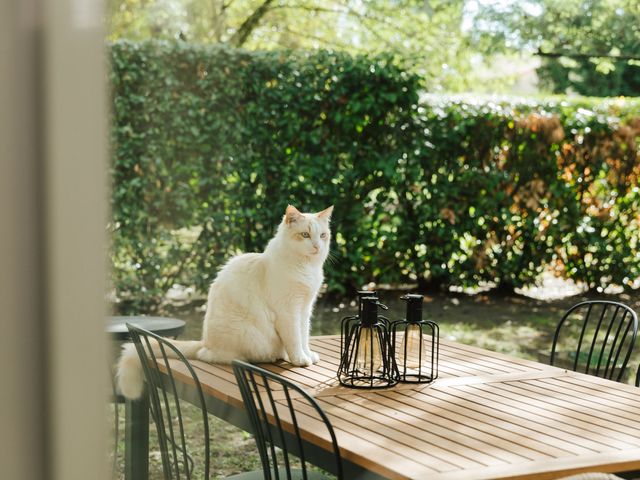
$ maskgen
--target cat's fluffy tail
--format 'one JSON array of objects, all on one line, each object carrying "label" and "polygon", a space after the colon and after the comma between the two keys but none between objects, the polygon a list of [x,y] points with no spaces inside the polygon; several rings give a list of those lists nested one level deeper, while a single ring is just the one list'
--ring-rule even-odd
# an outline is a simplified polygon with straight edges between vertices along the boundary
[{"label": "cat's fluffy tail", "polygon": [[[120,391],[127,399],[136,399],[141,396],[144,388],[143,370],[134,343],[128,343],[123,346],[117,369],[117,383]],[[195,359],[197,353],[203,346],[203,340],[191,341],[185,341],[171,340],[171,342],[184,356],[191,359]],[[156,341],[150,341],[151,345],[155,354],[158,359],[162,359],[162,354]],[[177,358],[172,349],[166,347],[164,350],[169,358]]]}]

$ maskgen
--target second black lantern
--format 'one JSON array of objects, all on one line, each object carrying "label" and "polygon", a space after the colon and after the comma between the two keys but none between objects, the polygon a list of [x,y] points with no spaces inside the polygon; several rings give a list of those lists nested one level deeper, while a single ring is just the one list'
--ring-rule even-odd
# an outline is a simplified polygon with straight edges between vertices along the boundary
[{"label": "second black lantern", "polygon": [[391,335],[392,349],[397,367],[398,381],[406,383],[428,383],[434,381],[438,375],[439,339],[439,328],[436,323],[422,318],[423,295],[407,294],[401,298],[407,302],[405,319],[391,323]]}]

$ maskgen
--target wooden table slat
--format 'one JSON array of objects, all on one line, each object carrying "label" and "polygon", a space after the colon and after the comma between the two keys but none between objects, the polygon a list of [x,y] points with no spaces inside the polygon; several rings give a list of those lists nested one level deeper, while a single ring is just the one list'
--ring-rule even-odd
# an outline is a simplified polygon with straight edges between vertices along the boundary
[{"label": "wooden table slat", "polygon": [[572,386],[579,386],[587,388],[590,391],[591,395],[610,395],[612,390],[615,389],[615,395],[622,399],[630,400],[629,404],[640,408],[637,401],[638,397],[638,392],[637,387],[633,387],[629,385],[609,381],[601,378],[584,375],[576,375],[566,378],[566,382]]},{"label": "wooden table slat", "polygon": [[640,435],[640,414],[627,411],[628,406],[614,399],[609,399],[601,397],[597,399],[590,395],[577,396],[574,392],[567,392],[564,388],[536,380],[530,380],[519,383],[519,387],[537,394],[546,395],[553,399],[560,404],[566,405],[570,404],[579,410],[583,408],[595,410],[599,410],[599,418],[606,419],[613,425],[619,425],[626,429]]},{"label": "wooden table slat", "polygon": [[381,391],[381,395],[413,408],[424,411],[442,418],[452,419],[478,431],[484,433],[478,438],[483,438],[492,445],[498,443],[504,448],[515,452],[530,460],[545,458],[553,458],[570,452],[562,449],[560,442],[550,446],[548,440],[544,442],[532,437],[523,437],[523,434],[531,433],[518,424],[484,413],[472,410],[456,402],[450,402],[448,397],[444,396],[438,397],[438,392],[433,389],[431,399],[439,399],[444,401],[439,402],[427,401],[422,401],[411,396],[411,392],[403,392],[403,396]]},{"label": "wooden table slat", "polygon": [[[339,419],[339,428],[354,432],[358,432],[360,437],[370,442],[397,452],[403,452],[404,456],[433,470],[441,472],[455,470],[459,468],[454,459],[452,453],[434,445],[430,456],[423,452],[425,448],[430,449],[433,445],[427,444],[421,446],[422,450],[416,450],[415,438],[400,431],[395,428],[376,422],[368,417],[360,417],[353,414],[353,410],[340,408],[341,402],[335,397],[325,397],[319,401],[321,406],[331,415],[332,424],[334,419]],[[481,464],[467,460],[464,464],[477,466]]]},{"label": "wooden table slat", "polygon": [[640,415],[640,406],[637,401],[637,393],[635,398],[629,398],[624,395],[628,391],[619,389],[615,389],[610,386],[606,389],[600,390],[597,395],[594,395],[594,389],[585,384],[573,383],[572,378],[568,378],[563,381],[561,381],[556,378],[540,378],[537,383],[544,385],[550,385],[561,388],[568,394],[578,397],[588,397],[601,404],[608,404],[617,403],[631,414]]},{"label": "wooden table slat", "polygon": [[[388,420],[402,422],[400,429],[408,434],[413,432],[415,437],[424,440],[432,437],[440,445],[449,445],[455,453],[461,447],[469,452],[474,461],[489,465],[517,462],[532,459],[524,455],[513,453],[512,445],[493,435],[488,435],[481,431],[447,418],[441,417],[430,411],[413,408],[403,403],[377,393],[366,398],[349,396],[337,397],[357,404],[361,402],[366,404],[366,408],[372,408],[377,412],[386,416]],[[496,455],[495,443],[502,446],[499,450],[500,455]]]},{"label": "wooden table slat", "polygon": [[520,395],[531,400],[528,404],[543,408],[548,412],[561,412],[569,419],[580,421],[584,428],[597,434],[604,434],[617,437],[633,444],[640,438],[640,430],[628,427],[626,422],[617,414],[608,415],[608,420],[601,418],[607,414],[601,406],[591,403],[589,408],[591,412],[598,411],[598,416],[590,413],[585,413],[585,409],[578,406],[574,403],[559,399],[548,392],[538,392],[526,387],[526,382],[516,384],[506,383],[498,385],[487,385],[487,390],[504,392],[502,393]]},{"label": "wooden table slat", "polygon": [[587,446],[599,452],[612,448],[627,448],[625,441],[612,438],[609,431],[602,433],[593,428],[594,424],[571,417],[571,412],[539,401],[529,397],[525,401],[515,400],[500,389],[494,389],[492,385],[453,387],[470,395],[474,395],[495,405],[499,409],[514,412],[518,411],[523,418],[527,418],[542,424],[552,427],[565,434],[572,434],[579,438],[589,436],[578,443]]},{"label": "wooden table slat", "polygon": [[475,448],[489,455],[497,456],[495,452],[501,452],[500,458],[510,463],[527,460],[532,460],[551,457],[551,455],[523,446],[515,442],[516,436],[507,431],[496,429],[494,423],[482,423],[476,419],[458,414],[452,415],[451,411],[432,405],[419,402],[413,402],[406,396],[391,395],[387,392],[378,392],[371,400],[376,403],[402,413],[403,422],[411,423],[416,419],[423,428],[429,429],[434,425],[451,433],[455,436],[455,441],[461,444],[469,444],[471,448]]},{"label": "wooden table slat", "polygon": [[[369,440],[370,431],[358,424],[350,422],[348,418],[334,417],[331,422],[336,435],[343,459],[354,461],[369,468],[373,471],[390,478],[411,478],[406,475],[407,471],[414,473],[420,472],[424,475],[431,475],[437,472],[432,466],[427,466],[415,461],[412,450],[398,449],[398,445],[386,438],[378,436]],[[311,407],[302,402],[295,401],[296,408],[305,413],[311,412]],[[450,471],[452,466],[446,466]]]},{"label": "wooden table slat", "polygon": [[[339,385],[336,376],[339,361],[340,339],[334,335],[311,338],[312,349],[321,355],[321,362],[308,368],[293,367],[285,362],[261,366],[299,384],[314,396],[328,415],[336,433],[343,458],[350,465],[386,478],[403,479],[455,480],[500,478],[547,479],[584,471],[615,471],[640,469],[640,392],[629,386],[446,340],[440,342],[440,377],[431,385],[401,384],[390,389],[370,391],[349,389]],[[207,395],[237,409],[242,409],[242,401],[231,367],[194,361],[193,365]],[[305,441],[322,448],[328,448],[329,438],[309,407],[293,395]],[[186,368],[173,360],[170,367],[177,381],[189,383]],[[272,397],[280,406],[284,400],[284,392],[274,391]],[[283,420],[289,429],[288,419],[285,413]]]},{"label": "wooden table slat", "polygon": [[[546,444],[550,450],[556,450],[558,456],[568,452],[575,455],[588,455],[597,451],[598,444],[588,445],[577,444],[583,438],[568,432],[559,430],[528,416],[523,416],[521,410],[501,405],[495,405],[481,398],[468,395],[463,392],[448,391],[444,392],[437,389],[428,391],[428,396],[423,392],[411,392],[411,397],[425,403],[432,403],[434,398],[439,399],[444,408],[450,408],[449,405],[454,405],[467,410],[468,415],[481,421],[487,417],[495,419],[495,425],[513,432],[519,436],[521,444],[536,446],[540,444]],[[408,396],[408,391],[402,393]]]}]

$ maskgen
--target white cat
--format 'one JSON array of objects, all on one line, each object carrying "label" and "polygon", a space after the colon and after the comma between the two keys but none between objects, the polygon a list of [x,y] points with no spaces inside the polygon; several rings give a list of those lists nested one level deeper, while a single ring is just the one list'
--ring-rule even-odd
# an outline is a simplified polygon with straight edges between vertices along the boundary
[{"label": "white cat", "polygon": [[[310,318],[316,297],[323,281],[323,264],[328,255],[331,235],[329,225],[333,206],[315,214],[302,213],[289,204],[275,236],[271,239],[263,253],[247,253],[234,257],[221,269],[209,290],[207,308],[203,324],[202,341],[171,341],[186,357],[212,363],[229,363],[234,359],[256,362],[273,362],[282,358],[297,366],[308,366],[319,361],[319,355],[309,349]],[[118,365],[118,385],[126,398],[138,398],[143,390],[143,373],[134,345],[126,344]]]}]

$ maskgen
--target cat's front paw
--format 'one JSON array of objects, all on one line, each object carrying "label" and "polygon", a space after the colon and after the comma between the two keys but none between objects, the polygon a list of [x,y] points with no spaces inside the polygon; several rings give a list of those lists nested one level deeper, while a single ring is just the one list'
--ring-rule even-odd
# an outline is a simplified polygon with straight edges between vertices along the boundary
[{"label": "cat's front paw", "polygon": [[307,353],[312,363],[315,364],[319,362],[320,361],[320,357],[318,353],[311,351]]},{"label": "cat's front paw", "polygon": [[313,364],[312,359],[307,356],[304,354],[301,354],[297,355],[290,355],[289,362],[295,366],[306,367],[307,367]]}]

